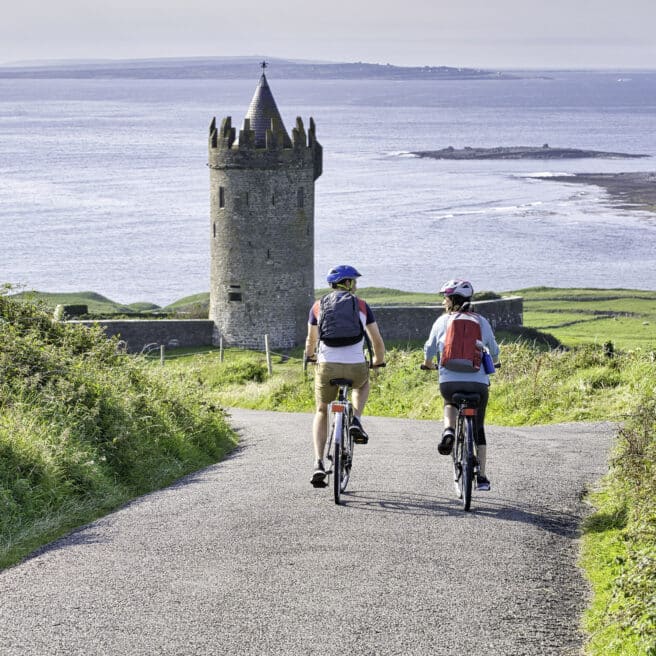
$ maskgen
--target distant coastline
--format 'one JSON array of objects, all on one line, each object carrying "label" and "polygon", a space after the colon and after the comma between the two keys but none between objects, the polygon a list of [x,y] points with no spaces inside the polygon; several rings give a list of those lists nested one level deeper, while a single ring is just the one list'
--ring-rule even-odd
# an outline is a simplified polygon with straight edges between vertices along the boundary
[{"label": "distant coastline", "polygon": [[[195,57],[191,58],[165,58],[153,59],[80,61],[70,60],[43,62],[21,62],[9,65],[0,65],[0,79],[95,79],[99,78],[148,79],[252,79],[257,76],[263,58],[249,57]],[[544,77],[538,74],[520,74],[482,69],[439,66],[400,66],[361,62],[341,62],[303,61],[269,58],[264,58],[276,79],[339,79],[424,80],[428,81],[453,80],[502,80]]]},{"label": "distant coastline", "polygon": [[656,213],[656,171],[652,172],[588,173],[581,173],[572,175],[540,177],[540,180],[579,184],[595,185],[604,188],[615,203],[620,207],[626,209],[639,209]]},{"label": "distant coastline", "polygon": [[497,159],[501,160],[516,159],[570,159],[593,158],[643,158],[650,157],[650,155],[599,151],[585,149],[550,147],[547,143],[539,147],[527,146],[495,147],[491,148],[469,147],[457,149],[450,146],[441,150],[425,151],[414,151],[410,154],[423,158],[461,160]]}]

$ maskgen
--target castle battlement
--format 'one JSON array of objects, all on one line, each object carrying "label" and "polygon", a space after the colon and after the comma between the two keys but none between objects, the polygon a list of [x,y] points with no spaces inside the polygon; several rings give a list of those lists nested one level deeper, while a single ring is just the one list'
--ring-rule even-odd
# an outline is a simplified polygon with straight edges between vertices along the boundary
[{"label": "castle battlement", "polygon": [[237,137],[236,129],[232,124],[232,118],[229,116],[222,119],[219,129],[216,124],[216,117],[212,120],[209,130],[209,167],[213,169],[240,168],[276,168],[280,166],[298,165],[303,166],[312,164],[315,180],[322,174],[322,148],[316,138],[316,128],[314,120],[310,117],[310,126],[307,134],[301,117],[297,117],[295,126],[292,130],[292,138],[290,142],[281,121],[275,117],[270,118],[270,127],[266,129],[264,147],[258,147],[256,143],[256,132],[251,127],[251,122],[249,118],[244,119],[244,124]]}]

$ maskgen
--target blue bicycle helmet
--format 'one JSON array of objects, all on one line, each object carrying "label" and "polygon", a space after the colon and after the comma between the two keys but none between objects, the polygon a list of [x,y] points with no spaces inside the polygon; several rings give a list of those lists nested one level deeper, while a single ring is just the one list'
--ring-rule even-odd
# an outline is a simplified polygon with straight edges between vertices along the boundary
[{"label": "blue bicycle helmet", "polygon": [[362,276],[354,267],[347,265],[338,265],[338,266],[331,268],[327,275],[326,281],[330,284],[334,284],[349,279],[354,279]]}]

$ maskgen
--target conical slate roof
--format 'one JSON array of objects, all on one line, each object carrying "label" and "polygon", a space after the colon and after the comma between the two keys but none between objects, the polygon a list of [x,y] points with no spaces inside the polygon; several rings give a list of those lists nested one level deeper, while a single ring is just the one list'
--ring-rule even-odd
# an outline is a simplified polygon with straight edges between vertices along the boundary
[{"label": "conical slate roof", "polygon": [[271,120],[274,119],[276,125],[283,135],[283,147],[289,147],[293,146],[291,140],[286,130],[264,73],[262,73],[259,83],[256,89],[245,118],[250,120],[250,127],[255,133],[255,144],[256,148],[266,148],[266,130],[271,128]]}]

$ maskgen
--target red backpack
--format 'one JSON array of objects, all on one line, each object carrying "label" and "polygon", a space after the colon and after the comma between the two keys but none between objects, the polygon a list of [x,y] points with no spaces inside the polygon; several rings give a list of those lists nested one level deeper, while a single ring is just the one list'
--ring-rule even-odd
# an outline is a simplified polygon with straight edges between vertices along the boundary
[{"label": "red backpack", "polygon": [[482,340],[481,328],[476,313],[460,312],[450,317],[446,332],[444,347],[440,359],[440,365],[450,370],[471,373],[479,371],[481,364],[481,348],[475,343]]}]

